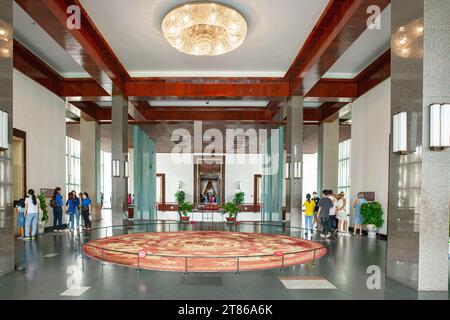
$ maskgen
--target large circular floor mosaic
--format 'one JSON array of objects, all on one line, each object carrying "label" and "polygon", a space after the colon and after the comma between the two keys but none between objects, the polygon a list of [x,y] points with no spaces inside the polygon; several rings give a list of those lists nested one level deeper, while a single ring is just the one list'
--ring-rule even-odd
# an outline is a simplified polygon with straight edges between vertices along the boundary
[{"label": "large circular floor mosaic", "polygon": [[207,231],[145,233],[124,235],[94,240],[84,245],[83,250],[87,256],[103,261],[127,266],[138,267],[143,269],[169,271],[186,271],[186,265],[189,272],[221,272],[236,271],[238,266],[237,256],[239,256],[239,270],[244,271],[279,268],[284,258],[284,266],[290,266],[310,262],[321,257],[326,253],[326,249],[319,243],[302,239],[278,235],[250,233],[222,232]]}]

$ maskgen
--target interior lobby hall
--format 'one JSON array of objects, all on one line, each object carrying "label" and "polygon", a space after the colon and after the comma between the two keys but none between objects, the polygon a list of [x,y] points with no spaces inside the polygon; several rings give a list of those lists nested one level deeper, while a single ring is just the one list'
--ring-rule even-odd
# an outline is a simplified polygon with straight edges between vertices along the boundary
[{"label": "interior lobby hall", "polygon": [[422,300],[449,300],[450,121],[450,0],[215,0],[211,1],[155,0],[0,0],[0,300]]}]

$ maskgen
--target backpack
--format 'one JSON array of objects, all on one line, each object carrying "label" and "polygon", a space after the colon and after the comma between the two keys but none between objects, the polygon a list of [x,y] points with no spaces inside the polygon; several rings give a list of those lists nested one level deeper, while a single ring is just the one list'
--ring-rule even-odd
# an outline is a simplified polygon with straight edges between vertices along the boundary
[{"label": "backpack", "polygon": [[54,208],[57,207],[57,203],[55,198],[53,197],[50,201],[50,207]]}]

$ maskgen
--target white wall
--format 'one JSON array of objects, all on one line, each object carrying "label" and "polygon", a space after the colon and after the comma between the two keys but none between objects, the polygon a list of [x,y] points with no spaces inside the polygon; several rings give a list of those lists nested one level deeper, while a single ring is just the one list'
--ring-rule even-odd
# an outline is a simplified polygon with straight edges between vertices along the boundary
[{"label": "white wall", "polygon": [[[391,81],[388,79],[355,101],[352,105],[352,131],[351,154],[351,194],[347,197],[353,204],[358,192],[367,191],[372,191],[376,193],[376,201],[380,202],[383,208],[384,214],[383,218],[385,222],[379,233],[387,235],[388,189],[389,163],[390,108],[391,94]],[[351,224],[353,224],[353,219],[351,218]]]},{"label": "white wall", "polygon": [[[254,204],[254,175],[258,174],[262,174],[262,166],[263,156],[258,154],[249,154],[247,155],[241,155],[237,156],[233,155],[226,155],[225,166],[225,201],[232,201],[237,192],[244,192],[245,194],[244,203],[249,204]],[[237,190],[237,183],[240,182],[241,189]],[[243,156],[245,156],[240,163],[239,157]]]},{"label": "white wall", "polygon": [[[253,204],[254,175],[262,173],[262,155],[247,155],[244,163],[238,163],[237,159],[233,160],[232,155],[227,155],[225,162],[225,200],[228,201],[232,200],[236,192],[241,191],[245,193],[245,203]],[[158,153],[156,157],[157,161],[156,165],[158,174],[166,174],[166,202],[171,203],[176,203],[175,194],[178,189],[178,183],[182,180],[182,188],[186,193],[186,197],[188,201],[193,201],[194,178],[193,155],[188,155],[189,161],[186,163],[176,163],[172,161],[171,154],[164,154]],[[241,189],[237,191],[236,186],[239,181],[241,184]]]},{"label": "white wall", "polygon": [[[54,188],[58,186],[62,188],[65,195],[65,177],[66,173],[65,156],[65,148],[66,128],[65,121],[66,117],[65,112],[65,103],[62,99],[38,84],[18,71],[14,69],[13,80],[13,101],[14,105],[13,114],[13,127],[26,132],[27,180],[27,189],[33,188],[37,194],[41,188]],[[53,214],[49,209],[49,220],[47,226],[52,224]]]},{"label": "white wall", "polygon": [[178,188],[179,181],[182,181],[182,189],[186,194],[186,201],[193,201],[194,184],[193,156],[188,154],[189,161],[186,163],[175,163],[172,161],[171,154],[166,154],[158,153],[156,156],[156,172],[159,174],[166,174],[166,203],[176,203],[175,194],[177,192]]}]

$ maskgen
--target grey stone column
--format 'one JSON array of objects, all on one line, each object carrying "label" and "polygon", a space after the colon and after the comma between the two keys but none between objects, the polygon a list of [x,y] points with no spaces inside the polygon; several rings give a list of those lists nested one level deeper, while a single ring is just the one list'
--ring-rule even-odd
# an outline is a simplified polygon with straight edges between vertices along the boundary
[{"label": "grey stone column", "polygon": [[113,223],[121,223],[123,219],[127,217],[128,203],[127,199],[128,195],[128,179],[124,177],[124,161],[128,161],[128,98],[123,95],[124,94],[115,88],[113,88],[112,103],[112,161],[119,160],[120,162],[120,177],[112,177],[112,203]]},{"label": "grey stone column", "polygon": [[[13,70],[12,45],[10,49],[4,41],[0,40],[0,44],[1,48],[10,50],[9,54],[0,53],[0,110],[8,113],[8,121],[9,149],[0,153],[0,246],[0,276],[7,273],[14,271],[14,237],[13,200],[12,153],[13,111]],[[0,27],[7,32],[8,42],[11,43],[13,38],[12,30],[13,0],[0,0],[0,19],[4,22]]]},{"label": "grey stone column", "polygon": [[82,192],[88,192],[92,201],[93,213],[96,213],[96,206],[99,202],[99,198],[100,162],[100,125],[95,121],[89,121],[81,118],[80,127],[81,155],[80,171],[81,179],[81,188]]},{"label": "grey stone column", "polygon": [[387,273],[389,277],[420,291],[448,291],[448,226],[450,195],[450,150],[438,151],[431,151],[429,147],[429,106],[434,103],[450,103],[450,84],[449,80],[450,68],[450,0],[398,0],[392,2],[392,73],[391,112],[392,116],[400,112],[408,112],[408,154],[404,155],[393,154],[391,146],[388,233]]},{"label": "grey stone column", "polygon": [[323,189],[330,189],[337,193],[338,185],[338,172],[339,150],[339,119],[337,119],[332,122],[325,122],[320,125],[319,130],[318,159],[318,194],[321,194]]},{"label": "grey stone column", "polygon": [[286,182],[286,198],[287,212],[290,213],[291,226],[298,227],[302,227],[302,197],[303,171],[301,174],[301,178],[294,178],[294,165],[296,162],[300,162],[303,168],[303,96],[294,96],[288,101],[287,108],[287,135],[286,139],[287,145],[287,152],[286,161],[290,163],[290,171],[289,178]]}]

